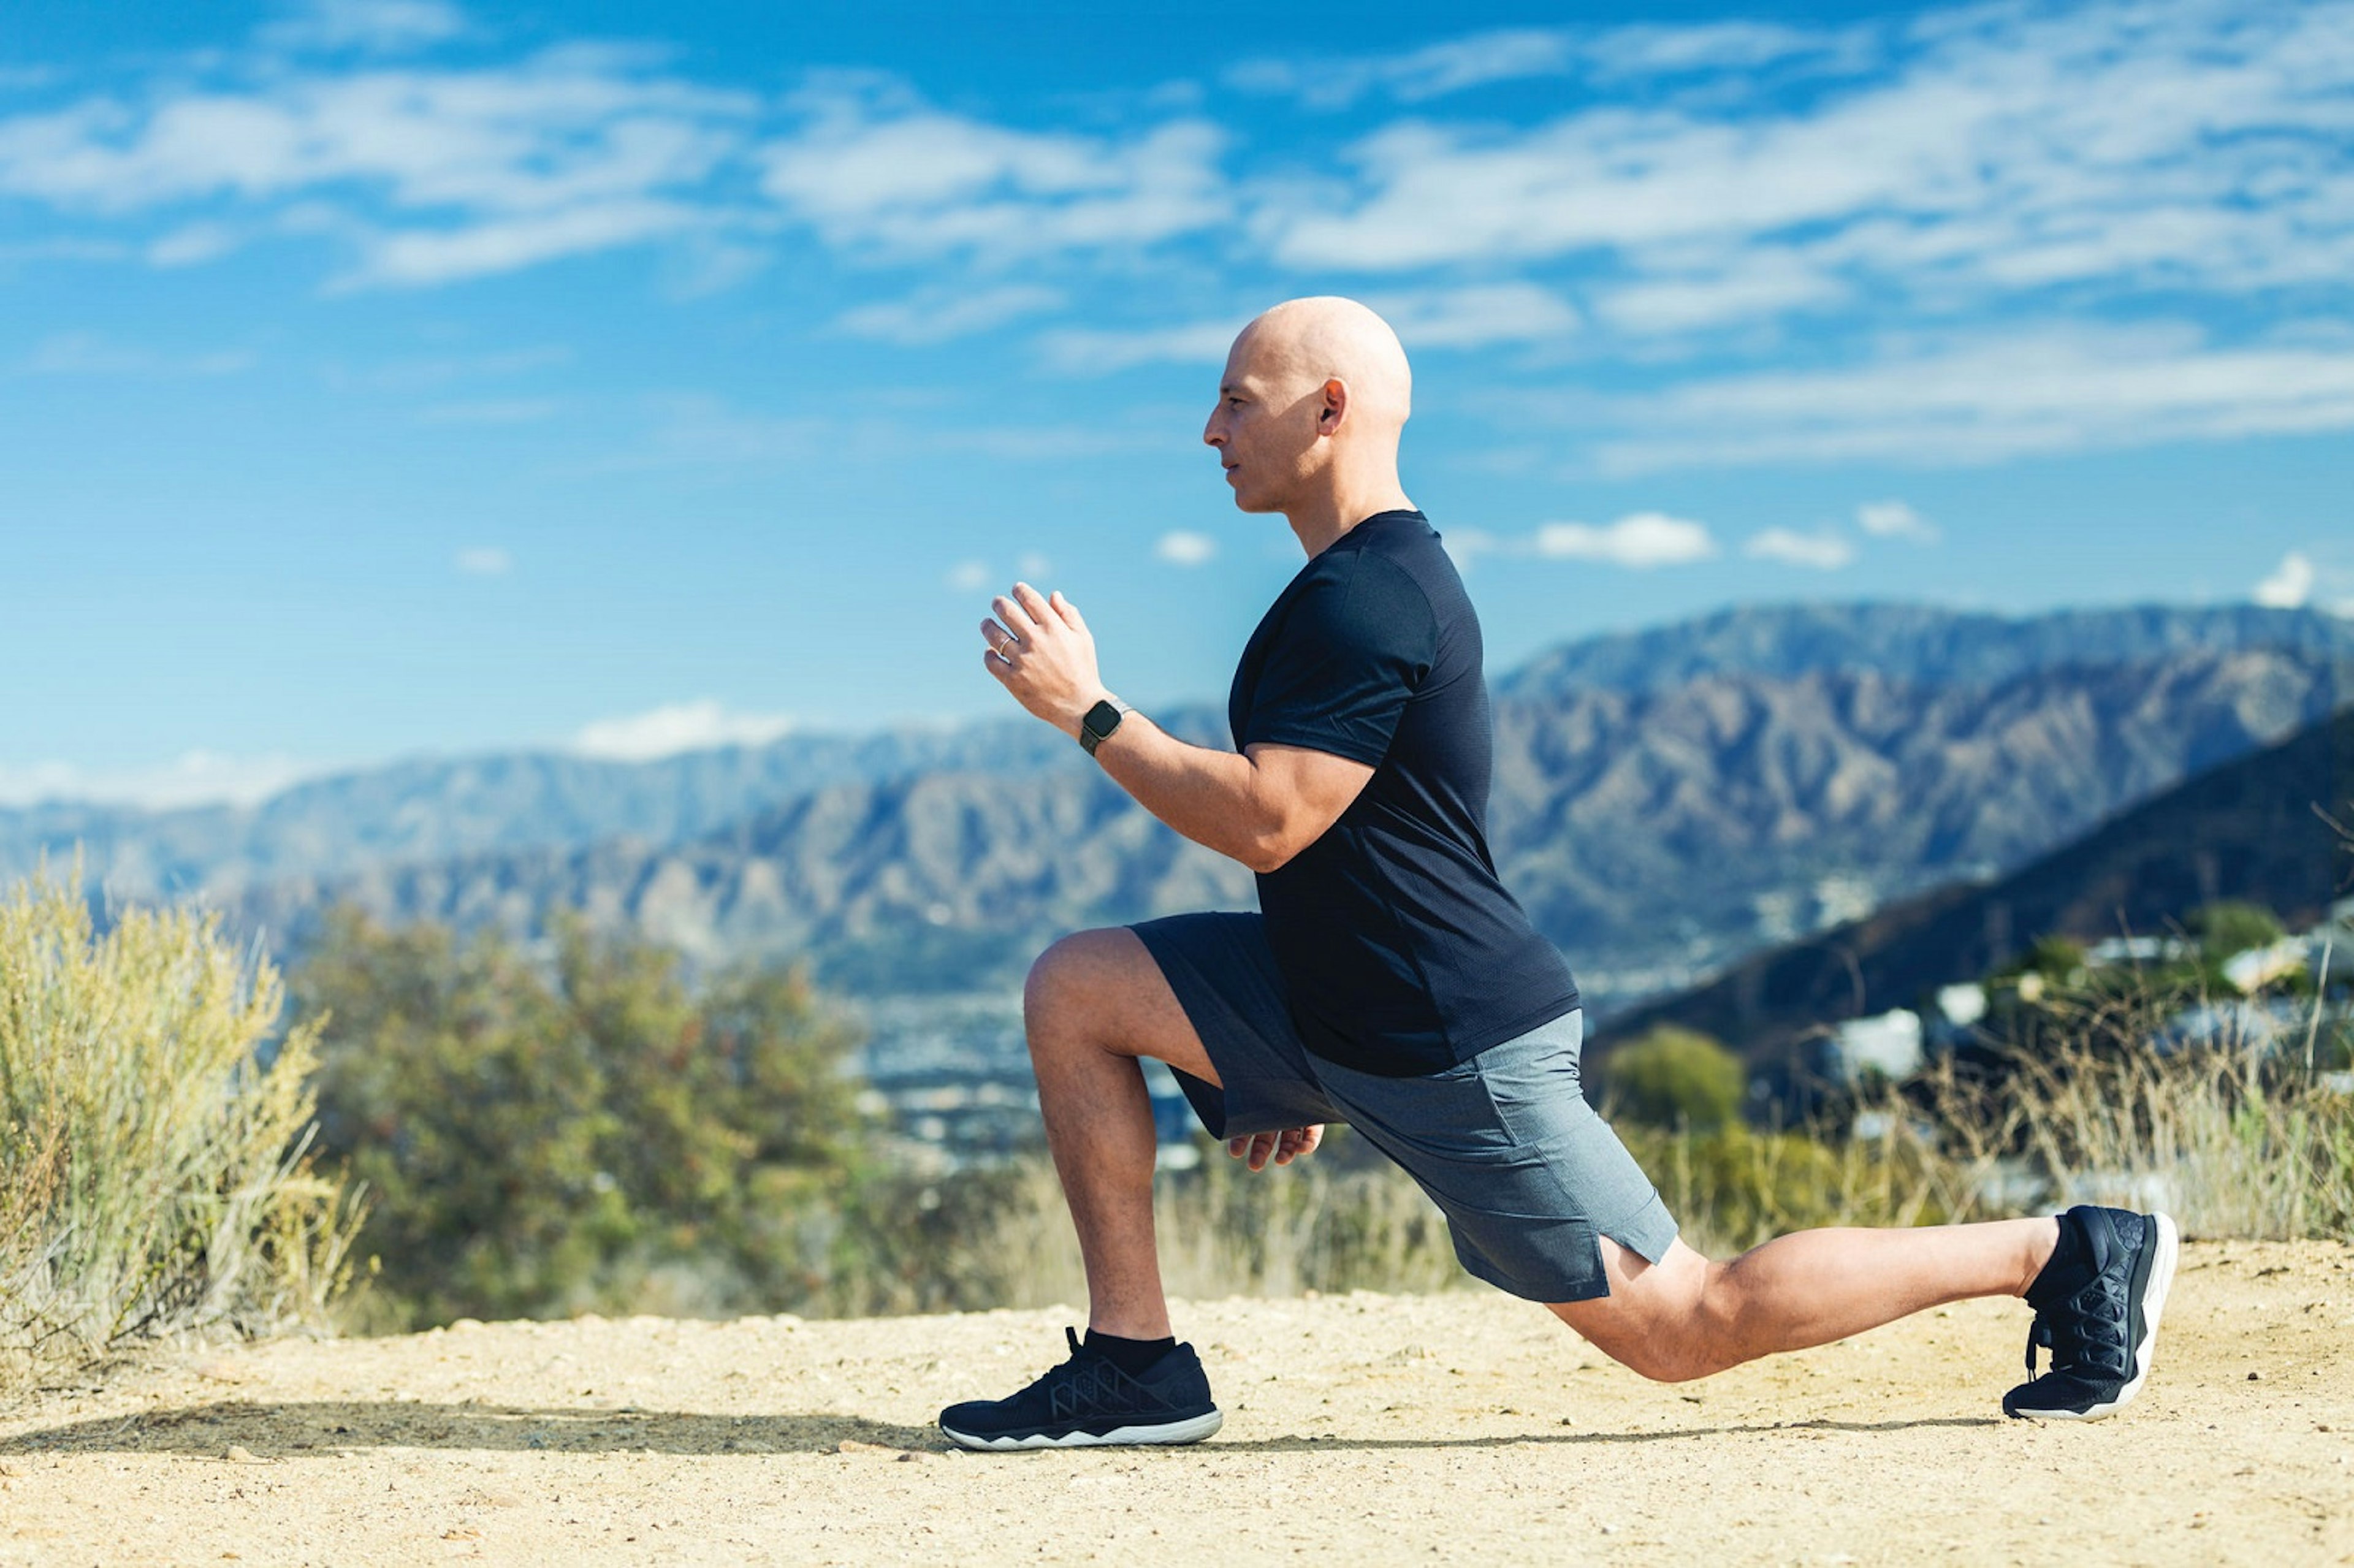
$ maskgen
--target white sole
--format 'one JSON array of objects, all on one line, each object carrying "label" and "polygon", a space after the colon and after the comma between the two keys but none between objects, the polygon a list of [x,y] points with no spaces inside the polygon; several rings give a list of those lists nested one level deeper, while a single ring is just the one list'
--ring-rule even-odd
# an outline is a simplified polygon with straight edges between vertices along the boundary
[{"label": "white sole", "polygon": [[1051,1447],[1112,1446],[1176,1445],[1200,1441],[1216,1433],[1223,1425],[1223,1414],[1214,1408],[1203,1415],[1174,1423],[1119,1427],[1101,1435],[1081,1432],[1057,1436],[1041,1435],[1023,1437],[981,1438],[942,1425],[942,1433],[962,1447],[979,1451],[1013,1451]]},{"label": "white sole", "polygon": [[2154,1215],[2158,1230],[2158,1246],[2143,1299],[2144,1334],[2135,1351],[2135,1375],[2111,1401],[2095,1404],[2083,1412],[2052,1411],[2028,1413],[2030,1418],[2082,1421],[2100,1419],[2120,1411],[2137,1396],[2148,1374],[2160,1318],[2179,1258],[2179,1229],[2169,1215],[2160,1213]]}]

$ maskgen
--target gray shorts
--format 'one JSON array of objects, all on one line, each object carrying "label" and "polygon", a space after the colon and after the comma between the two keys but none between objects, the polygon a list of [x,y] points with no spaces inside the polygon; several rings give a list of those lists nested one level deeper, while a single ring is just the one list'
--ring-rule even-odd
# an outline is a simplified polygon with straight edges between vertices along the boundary
[{"label": "gray shorts", "polygon": [[1159,918],[1131,927],[1156,960],[1202,1040],[1224,1088],[1179,1072],[1179,1082],[1211,1136],[1223,1139],[1317,1123],[1346,1123],[1413,1177],[1447,1217],[1458,1260],[1469,1273],[1519,1297],[1549,1304],[1606,1297],[1609,1288],[1596,1237],[1605,1235],[1656,1264],[1676,1238],[1678,1229],[1649,1180],[1584,1097],[1579,1065],[1583,1013],[1575,1011],[1446,1070],[1424,1076],[1387,1077],[1355,1070],[1309,1054],[1291,1022],[1282,980],[1257,914],[1212,913]]}]

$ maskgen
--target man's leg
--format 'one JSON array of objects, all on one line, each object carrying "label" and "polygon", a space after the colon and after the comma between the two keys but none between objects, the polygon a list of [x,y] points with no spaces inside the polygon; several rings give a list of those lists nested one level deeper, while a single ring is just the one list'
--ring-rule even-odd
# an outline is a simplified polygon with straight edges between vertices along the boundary
[{"label": "man's leg", "polygon": [[2023,1296],[2058,1244],[2059,1222],[2049,1217],[1938,1227],[1812,1230],[1777,1237],[1726,1263],[1711,1262],[1678,1240],[1657,1266],[1606,1238],[1600,1242],[1610,1286],[1609,1297],[1550,1307],[1564,1322],[1606,1353],[1648,1377],[1670,1383],[1702,1377],[1765,1355],[1827,1343],[1941,1304],[1981,1296]]},{"label": "man's leg", "polygon": [[1157,1134],[1138,1057],[1151,1056],[1213,1085],[1220,1081],[1193,1025],[1143,941],[1126,927],[1080,932],[1055,943],[1032,967],[1024,991],[1024,1022],[1049,1144],[1079,1241],[1089,1287],[1089,1327],[1126,1340],[1158,1340],[1172,1333],[1158,1268],[1151,1203]]}]

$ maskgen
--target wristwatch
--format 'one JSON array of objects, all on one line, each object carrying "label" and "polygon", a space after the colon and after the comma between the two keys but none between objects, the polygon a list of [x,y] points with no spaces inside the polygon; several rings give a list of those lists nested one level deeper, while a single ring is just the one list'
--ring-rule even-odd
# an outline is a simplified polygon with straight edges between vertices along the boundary
[{"label": "wristwatch", "polygon": [[1107,699],[1095,704],[1082,718],[1078,739],[1084,750],[1092,757],[1101,743],[1116,732],[1129,708],[1115,699]]}]

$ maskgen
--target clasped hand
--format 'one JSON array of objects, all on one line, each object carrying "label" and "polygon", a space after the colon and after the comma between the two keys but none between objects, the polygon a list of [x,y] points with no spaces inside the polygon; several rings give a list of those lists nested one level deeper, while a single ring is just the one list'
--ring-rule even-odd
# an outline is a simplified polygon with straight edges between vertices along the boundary
[{"label": "clasped hand", "polygon": [[1030,713],[1076,738],[1087,711],[1109,695],[1100,680],[1094,639],[1076,608],[1059,592],[1044,596],[1026,583],[1016,583],[1010,593],[992,599],[993,617],[983,619],[980,629],[987,644],[983,662],[990,673]]},{"label": "clasped hand", "polygon": [[1250,1171],[1260,1171],[1271,1159],[1277,1165],[1287,1165],[1295,1159],[1314,1151],[1320,1142],[1323,1127],[1318,1124],[1275,1132],[1266,1132],[1232,1139],[1227,1141],[1227,1152],[1233,1157],[1245,1160]]}]

